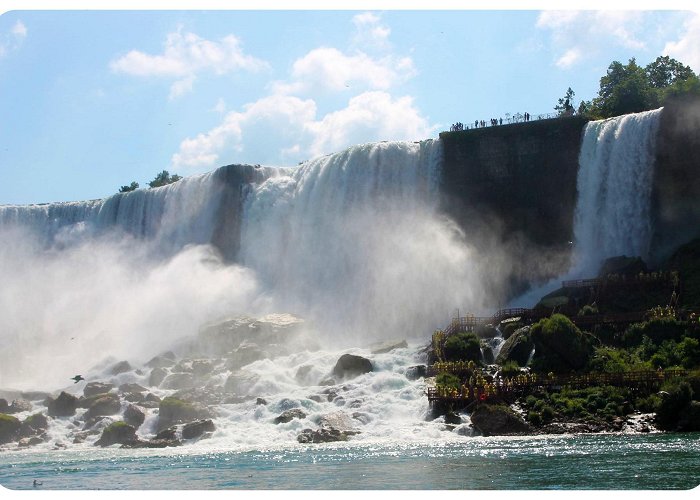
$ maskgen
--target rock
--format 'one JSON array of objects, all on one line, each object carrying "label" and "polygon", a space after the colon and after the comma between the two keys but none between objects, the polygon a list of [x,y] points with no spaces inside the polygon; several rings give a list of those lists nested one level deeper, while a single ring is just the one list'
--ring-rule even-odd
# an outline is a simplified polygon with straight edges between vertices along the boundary
[{"label": "rock", "polygon": [[287,423],[296,418],[299,419],[304,419],[307,415],[301,409],[296,408],[285,411],[273,420],[273,424]]},{"label": "rock", "polygon": [[302,383],[305,382],[314,366],[310,365],[303,365],[298,368],[295,374],[295,380]]},{"label": "rock", "polygon": [[128,361],[121,361],[121,362],[114,364],[110,370],[110,374],[113,375],[117,375],[119,374],[128,372],[133,370],[132,366],[130,365]]},{"label": "rock", "polygon": [[236,396],[244,396],[249,395],[250,392],[259,379],[258,375],[247,373],[242,371],[238,371],[231,374],[226,381],[223,390]]},{"label": "rock", "polygon": [[8,412],[9,406],[7,400],[5,399],[0,398],[0,413],[4,413],[7,414]]},{"label": "rock", "polygon": [[203,420],[200,420],[186,424],[182,427],[182,439],[190,439],[199,438],[207,434],[214,432],[215,428],[212,419],[207,419]]},{"label": "rock", "polygon": [[134,383],[123,383],[118,388],[119,393],[138,393],[147,392],[148,389],[138,384]]},{"label": "rock", "polygon": [[177,439],[177,434],[176,427],[172,426],[162,430],[156,434],[154,439],[159,440],[172,440]]},{"label": "rock", "polygon": [[192,372],[195,377],[201,378],[211,374],[215,366],[214,361],[210,360],[197,359],[192,361]]},{"label": "rock", "polygon": [[31,437],[25,437],[19,440],[18,445],[18,447],[25,447],[34,446],[42,443],[45,441],[41,437],[35,436]]},{"label": "rock", "polygon": [[62,417],[74,415],[78,404],[78,398],[63,391],[59,395],[56,399],[50,397],[47,399],[48,415],[52,417]]},{"label": "rock", "polygon": [[172,352],[168,351],[168,352],[162,354],[154,357],[146,363],[146,366],[153,368],[164,368],[169,367],[174,365],[176,357]]},{"label": "rock", "polygon": [[370,345],[371,354],[380,354],[387,353],[395,349],[404,348],[408,347],[406,340],[395,340],[391,341],[381,342]]},{"label": "rock", "polygon": [[90,382],[84,387],[83,391],[83,395],[87,398],[100,394],[104,394],[110,392],[114,387],[114,385],[110,383],[96,382]]},{"label": "rock", "polygon": [[176,390],[189,389],[195,387],[194,376],[190,373],[172,373],[164,379],[160,385],[161,388],[170,390],[174,389]]},{"label": "rock", "polygon": [[0,444],[11,442],[19,439],[20,434],[21,424],[17,418],[7,414],[0,413]]},{"label": "rock", "polygon": [[306,397],[315,402],[320,403],[322,402],[324,398],[323,398],[319,395],[310,395]]},{"label": "rock", "polygon": [[534,344],[529,335],[530,327],[526,326],[517,330],[504,342],[498,355],[495,360],[496,364],[503,365],[509,361],[513,361],[517,362],[519,366],[526,366],[533,348]]},{"label": "rock", "polygon": [[116,444],[124,444],[133,442],[137,440],[135,433],[136,429],[132,426],[124,422],[119,421],[111,424],[105,428],[100,438],[96,441],[95,445],[104,447]]},{"label": "rock", "polygon": [[220,404],[225,399],[225,395],[220,389],[204,388],[194,388],[185,390],[177,391],[172,397],[182,400],[199,403],[209,406]]},{"label": "rock", "polygon": [[332,413],[320,416],[319,425],[321,428],[332,429],[336,429],[343,432],[354,434],[358,432],[355,427],[352,417],[342,411]]},{"label": "rock", "polygon": [[259,398],[259,396],[256,400],[256,405],[266,405],[269,403],[263,398]]},{"label": "rock", "polygon": [[446,424],[455,425],[459,425],[463,422],[460,416],[454,412],[448,412],[445,416],[445,422]]},{"label": "rock", "polygon": [[498,336],[498,330],[492,325],[479,325],[475,328],[474,333],[481,339],[490,339]]},{"label": "rock", "polygon": [[28,417],[21,423],[21,427],[20,434],[24,437],[28,437],[36,435],[42,433],[48,429],[49,425],[47,417],[41,413],[37,413]]},{"label": "rock", "polygon": [[330,378],[326,378],[319,382],[318,386],[332,386],[336,385],[336,383],[335,379],[328,377]]},{"label": "rock", "polygon": [[168,447],[181,446],[182,444],[179,440],[175,439],[152,439],[147,441],[135,440],[137,441],[129,442],[124,444],[119,448],[161,448]]},{"label": "rock", "polygon": [[411,366],[406,369],[405,375],[408,380],[416,380],[420,378],[425,378],[427,374],[427,369],[426,365],[417,365],[415,366]]},{"label": "rock", "polygon": [[495,358],[494,359],[494,354],[492,348],[488,345],[486,345],[482,344],[482,355],[484,364],[489,365],[494,364]]},{"label": "rock", "polygon": [[340,357],[332,371],[333,376],[343,379],[346,378],[352,378],[372,371],[373,369],[371,361],[363,357],[351,354],[345,354]]},{"label": "rock", "polygon": [[268,358],[269,354],[261,349],[256,344],[246,343],[227,354],[228,359],[226,363],[226,368],[230,370],[236,370],[249,364],[259,360]]},{"label": "rock", "polygon": [[302,444],[309,443],[323,443],[339,441],[347,441],[348,434],[336,429],[323,429],[313,430],[308,428],[301,431],[301,432],[297,437],[297,441]]},{"label": "rock", "polygon": [[640,273],[648,273],[648,268],[644,261],[639,257],[628,257],[624,255],[609,258],[604,261],[602,265],[598,276],[604,278],[611,274],[616,274],[626,276],[636,276]]},{"label": "rock", "polygon": [[211,417],[210,412],[202,404],[186,401],[171,397],[166,397],[161,402],[159,407],[158,428],[159,431],[167,428],[175,424],[182,423],[188,423],[200,419],[206,419]]},{"label": "rock", "polygon": [[352,414],[352,418],[357,421],[364,425],[365,425],[370,422],[371,422],[372,419],[370,415],[366,413],[360,412],[355,412]]},{"label": "rock", "polygon": [[95,416],[87,419],[84,424],[82,428],[83,431],[87,431],[89,430],[88,434],[93,434],[97,433],[115,421],[115,420],[109,417],[105,416]]},{"label": "rock", "polygon": [[142,425],[145,419],[145,415],[143,411],[139,408],[133,404],[129,404],[125,410],[123,416],[125,422],[130,425],[137,429]]},{"label": "rock", "polygon": [[145,398],[144,394],[140,392],[127,392],[121,394],[122,398],[127,401],[131,403],[140,403],[144,402]]},{"label": "rock", "polygon": [[168,371],[161,367],[156,367],[151,371],[148,384],[152,387],[158,387],[168,375]]},{"label": "rock", "polygon": [[13,414],[28,411],[32,411],[32,406],[31,402],[24,399],[17,399],[13,400],[7,411],[8,414]]},{"label": "rock", "polygon": [[160,403],[161,399],[161,398],[156,395],[152,393],[148,393],[144,398],[144,401],[149,402],[151,402]]},{"label": "rock", "polygon": [[119,413],[121,409],[121,403],[119,397],[115,394],[109,393],[104,395],[98,396],[96,398],[89,407],[83,418],[86,419],[98,416],[107,416]]},{"label": "rock", "polygon": [[529,426],[523,419],[507,406],[503,405],[480,404],[474,410],[471,415],[471,421],[474,428],[480,432],[483,436],[502,435],[522,434],[529,431]]}]

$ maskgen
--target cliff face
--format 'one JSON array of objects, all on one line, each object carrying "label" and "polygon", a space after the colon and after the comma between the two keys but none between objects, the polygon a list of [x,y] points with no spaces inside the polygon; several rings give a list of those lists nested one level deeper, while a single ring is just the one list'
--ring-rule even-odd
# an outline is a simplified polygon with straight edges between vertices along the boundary
[{"label": "cliff face", "polygon": [[[587,120],[580,117],[569,117],[440,134],[444,150],[442,204],[443,211],[457,221],[467,234],[476,234],[476,245],[493,243],[494,239],[509,251],[511,259],[521,264],[514,269],[513,276],[515,289],[519,281],[533,279],[540,280],[555,276],[568,267],[573,227],[579,152],[583,130]],[[536,262],[532,258],[533,252],[546,258]]]},{"label": "cliff face", "polygon": [[652,240],[652,253],[660,260],[665,259],[680,245],[700,236],[700,98],[686,98],[672,101],[666,105],[662,114],[657,149],[657,158],[652,197],[652,210],[654,233]]}]

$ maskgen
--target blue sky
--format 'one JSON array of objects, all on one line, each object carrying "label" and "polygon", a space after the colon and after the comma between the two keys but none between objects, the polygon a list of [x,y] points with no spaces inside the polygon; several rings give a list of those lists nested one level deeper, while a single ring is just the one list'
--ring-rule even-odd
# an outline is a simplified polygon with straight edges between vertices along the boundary
[{"label": "blue sky", "polygon": [[162,169],[185,176],[205,172],[229,163],[290,165],[358,143],[386,140],[412,140],[436,137],[453,122],[504,117],[515,112],[548,113],[571,85],[578,100],[593,98],[609,63],[635,57],[642,66],[667,53],[700,72],[700,14],[684,11],[400,11],[394,10],[296,11],[11,11],[0,16],[0,205],[102,198],[135,180],[143,187]]}]

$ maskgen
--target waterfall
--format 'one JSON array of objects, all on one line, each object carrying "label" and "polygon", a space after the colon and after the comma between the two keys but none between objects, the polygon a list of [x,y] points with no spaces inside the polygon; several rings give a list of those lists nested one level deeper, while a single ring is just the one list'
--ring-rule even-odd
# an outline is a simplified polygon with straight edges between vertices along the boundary
[{"label": "waterfall", "polygon": [[578,198],[575,211],[574,228],[576,261],[573,274],[580,276],[594,276],[598,271],[603,259],[619,255],[640,256],[644,259],[648,258],[652,231],[650,213],[652,184],[657,138],[661,109],[622,116],[588,123],[585,129],[580,152],[577,184]]}]

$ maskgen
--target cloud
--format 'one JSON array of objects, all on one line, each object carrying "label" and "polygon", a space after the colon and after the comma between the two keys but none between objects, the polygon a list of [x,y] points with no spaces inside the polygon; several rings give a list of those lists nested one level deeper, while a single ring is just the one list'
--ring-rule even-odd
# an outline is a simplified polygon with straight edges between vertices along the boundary
[{"label": "cloud", "polygon": [[27,27],[19,20],[17,20],[9,32],[0,36],[0,57],[3,57],[13,51],[18,49],[27,35]]},{"label": "cloud", "polygon": [[[383,91],[372,91],[363,93],[350,99],[346,107],[317,118],[317,106],[313,100],[280,94],[268,96],[245,106],[244,110],[228,113],[221,124],[207,132],[182,141],[179,150],[172,158],[173,169],[208,169],[229,161],[241,161],[275,163],[280,157],[294,162],[311,157],[334,152],[354,144],[379,140],[405,140],[424,139],[434,131],[415,106],[412,98],[407,96],[395,98]],[[219,159],[224,155],[234,153],[247,159]]]},{"label": "cloud", "polygon": [[667,42],[663,50],[663,53],[688,65],[697,73],[700,72],[700,52],[697,47],[700,47],[700,14],[693,14],[684,24],[684,32],[678,40]]},{"label": "cloud", "polygon": [[539,14],[536,24],[538,29],[548,32],[551,36],[551,43],[552,49],[555,54],[555,65],[563,69],[568,68],[596,54],[604,48],[615,45],[630,49],[641,50],[646,48],[646,44],[641,37],[648,37],[645,24],[647,18],[646,13],[637,11],[606,11],[544,11]]},{"label": "cloud", "polygon": [[389,44],[388,40],[391,32],[390,28],[384,25],[380,24],[380,17],[373,13],[369,12],[355,15],[352,20],[356,30],[353,41],[356,45],[365,47],[365,49],[389,49]]},{"label": "cloud", "polygon": [[204,39],[193,33],[183,33],[181,29],[167,35],[162,54],[152,55],[137,50],[133,50],[111,62],[110,67],[112,71],[138,77],[159,77],[176,79],[170,90],[170,98],[176,98],[192,90],[196,75],[203,73],[211,73],[221,75],[237,71],[255,72],[269,67],[266,62],[244,53],[238,38],[233,35],[228,35],[217,42]]}]

